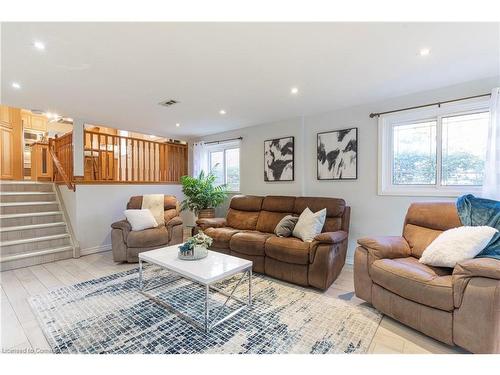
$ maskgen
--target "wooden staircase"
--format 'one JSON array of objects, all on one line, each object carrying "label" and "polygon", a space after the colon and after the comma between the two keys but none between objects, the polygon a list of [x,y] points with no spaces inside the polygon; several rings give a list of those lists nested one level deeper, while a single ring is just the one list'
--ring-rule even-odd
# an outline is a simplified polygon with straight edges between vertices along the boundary
[{"label": "wooden staircase", "polygon": [[75,248],[65,217],[64,212],[55,190],[54,183],[47,183],[20,181],[1,181],[0,186],[0,270],[7,270],[35,265],[73,257]]}]

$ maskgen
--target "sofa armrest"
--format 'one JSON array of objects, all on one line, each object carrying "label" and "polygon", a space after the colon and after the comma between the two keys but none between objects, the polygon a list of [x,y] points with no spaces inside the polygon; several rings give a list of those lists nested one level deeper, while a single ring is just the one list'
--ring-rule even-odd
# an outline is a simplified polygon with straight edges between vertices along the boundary
[{"label": "sofa armrest", "polygon": [[455,267],[453,271],[453,277],[482,277],[500,280],[500,260],[495,259],[491,258],[474,258],[458,263]]},{"label": "sofa armrest", "polygon": [[131,224],[126,220],[120,220],[122,221],[118,221],[111,224],[112,230],[120,230],[122,233],[123,242],[126,244],[128,235],[132,229]]},{"label": "sofa armrest", "polygon": [[341,242],[346,239],[347,239],[348,235],[347,232],[340,230],[341,231],[319,233],[319,235],[315,236],[314,241],[316,241],[320,243],[331,244],[335,244]]},{"label": "sofa armrest", "polygon": [[374,257],[378,259],[391,258],[401,258],[411,256],[411,251],[410,246],[404,238],[399,236],[375,236],[371,237],[366,237],[358,239],[358,244],[363,247]]},{"label": "sofa armrest", "polygon": [[454,304],[456,308],[460,307],[462,303],[464,294],[470,282],[474,277],[491,279],[496,281],[500,279],[500,260],[489,258],[474,258],[458,263],[453,270],[452,279]]},{"label": "sofa armrest", "polygon": [[225,227],[226,225],[226,219],[224,218],[204,218],[196,220],[196,224],[203,230],[204,230],[211,227],[216,228]]},{"label": "sofa armrest", "polygon": [[111,224],[111,227],[114,229],[120,229],[126,231],[131,231],[132,229],[130,223],[126,220],[120,220],[122,221],[118,221]]},{"label": "sofa armrest", "polygon": [[167,228],[172,227],[178,225],[182,225],[183,223],[183,221],[181,217],[177,216],[175,217],[174,217],[167,222],[165,224]]}]

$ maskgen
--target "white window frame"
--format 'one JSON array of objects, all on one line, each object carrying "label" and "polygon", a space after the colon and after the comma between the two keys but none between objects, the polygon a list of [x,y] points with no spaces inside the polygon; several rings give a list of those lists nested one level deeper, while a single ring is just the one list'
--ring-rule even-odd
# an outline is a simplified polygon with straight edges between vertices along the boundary
[{"label": "white window frame", "polygon": [[[240,151],[240,156],[238,159],[238,167],[240,172],[239,179],[240,190],[241,188],[241,148],[240,142],[225,142],[220,144],[208,145],[207,148],[208,158],[207,156],[208,166],[208,171],[212,170],[211,169],[211,156],[212,152],[216,152],[221,151],[223,152],[223,176],[224,184],[227,184],[226,161],[226,150],[239,149]],[[238,193],[241,191],[231,190],[227,190],[231,193]]]},{"label": "white window frame", "polygon": [[[441,185],[442,136],[442,118],[449,116],[471,114],[479,112],[489,111],[489,100],[480,99],[471,101],[450,103],[439,106],[399,112],[380,116],[378,123],[378,195],[407,196],[425,196],[448,197],[456,197],[466,193],[478,194],[481,190],[481,186],[457,186]],[[397,185],[393,184],[393,131],[394,126],[406,123],[421,122],[426,120],[436,120],[437,124],[436,129],[436,184],[430,185]]]}]

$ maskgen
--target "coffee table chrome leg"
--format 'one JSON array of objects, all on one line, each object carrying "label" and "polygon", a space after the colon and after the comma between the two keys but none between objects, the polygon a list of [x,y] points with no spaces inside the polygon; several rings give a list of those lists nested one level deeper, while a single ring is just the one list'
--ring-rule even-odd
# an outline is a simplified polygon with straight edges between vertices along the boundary
[{"label": "coffee table chrome leg", "polygon": [[205,289],[205,332],[207,332],[208,333],[210,329],[209,326],[209,292],[210,286],[206,284]]},{"label": "coffee table chrome leg", "polygon": [[143,266],[142,261],[143,260],[139,259],[139,289],[142,290],[143,290]]},{"label": "coffee table chrome leg", "polygon": [[253,306],[252,305],[252,268],[250,268],[248,272],[249,284],[248,304],[249,307]]}]

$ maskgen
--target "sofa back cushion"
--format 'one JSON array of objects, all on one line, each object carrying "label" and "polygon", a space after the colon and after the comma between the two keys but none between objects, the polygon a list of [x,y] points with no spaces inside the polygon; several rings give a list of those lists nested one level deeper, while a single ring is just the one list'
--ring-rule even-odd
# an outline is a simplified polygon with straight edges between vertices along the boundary
[{"label": "sofa back cushion", "polygon": [[263,199],[262,206],[262,210],[272,212],[289,213],[293,212],[295,203],[296,197],[292,196],[267,196]]},{"label": "sofa back cushion", "polygon": [[289,212],[275,212],[262,210],[259,215],[258,222],[257,220],[256,230],[269,233],[274,233],[274,231],[279,222],[286,216],[292,214]]},{"label": "sofa back cushion", "polygon": [[411,250],[412,256],[419,258],[430,243],[440,234],[446,230],[457,227],[462,226],[458,214],[456,207],[455,202],[420,202],[411,204],[406,214],[403,231],[403,236],[409,243]]},{"label": "sofa back cushion", "polygon": [[244,230],[256,230],[257,222],[262,205],[263,197],[240,195],[232,197],[226,219],[227,225],[234,228]]},{"label": "sofa back cushion", "polygon": [[297,197],[295,201],[293,213],[299,215],[308,207],[312,212],[316,212],[324,208],[327,210],[325,223],[321,232],[330,232],[340,230],[342,225],[342,219],[345,209],[345,202],[343,199],[335,198],[311,197]]}]

